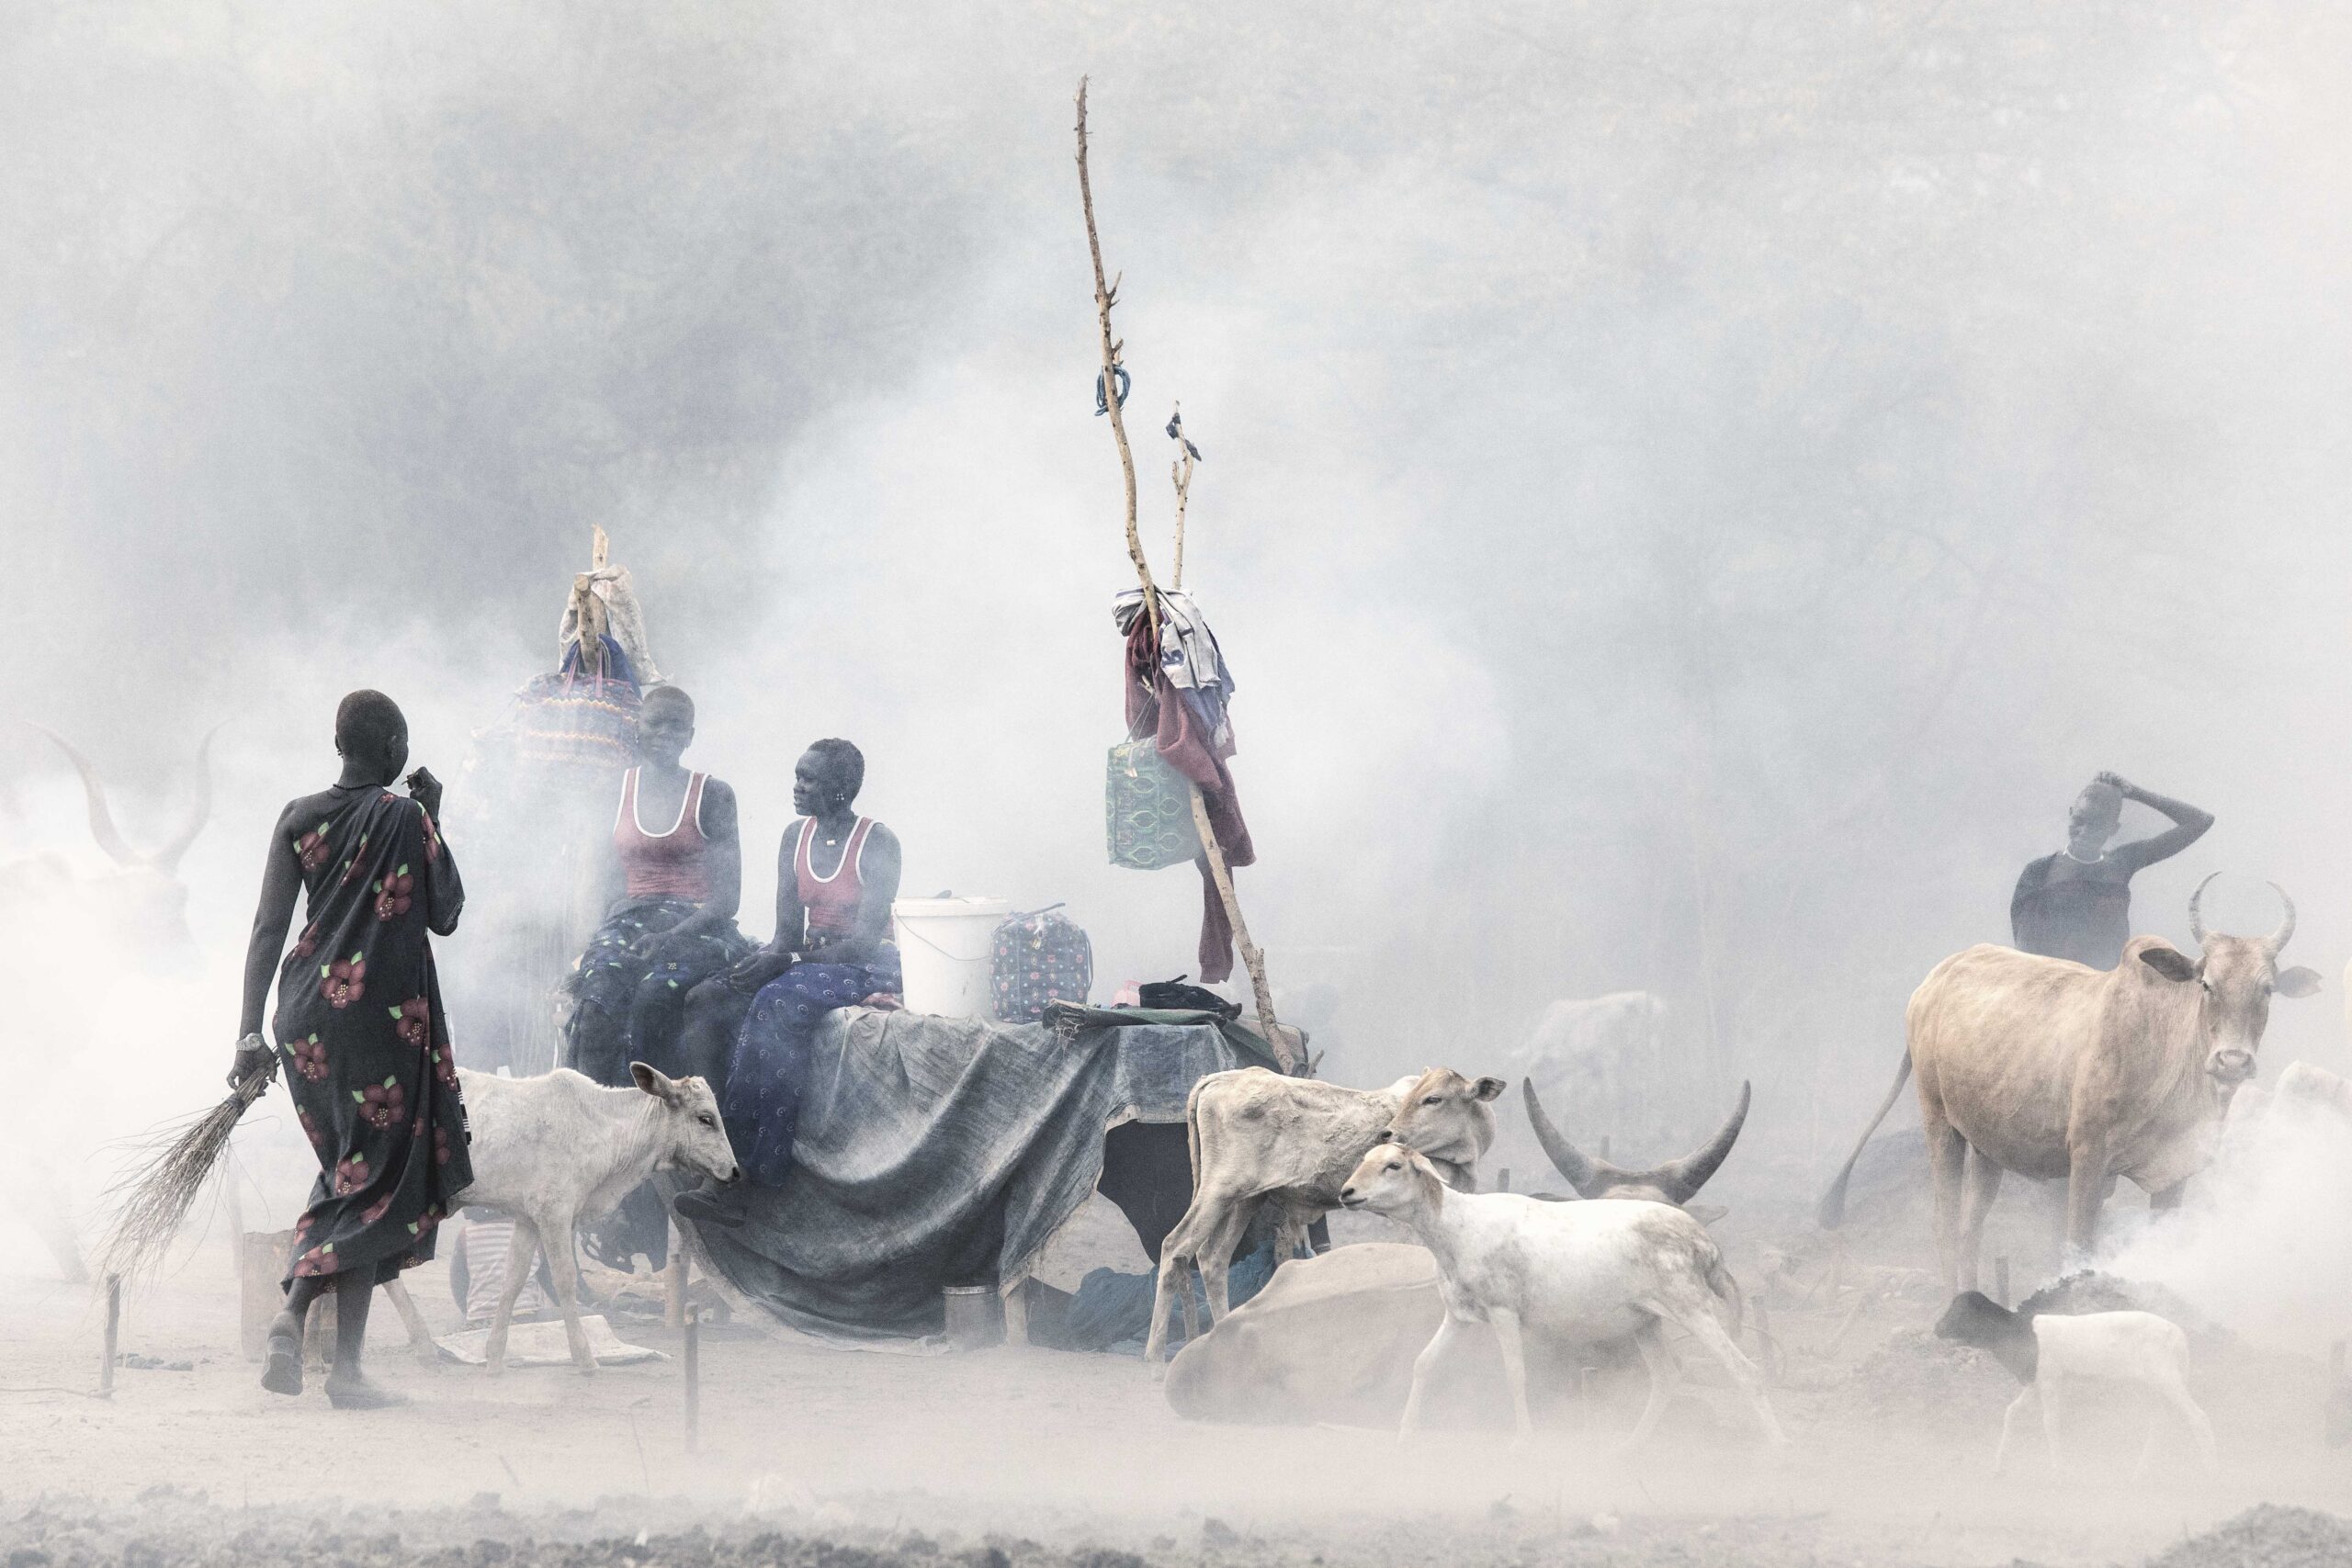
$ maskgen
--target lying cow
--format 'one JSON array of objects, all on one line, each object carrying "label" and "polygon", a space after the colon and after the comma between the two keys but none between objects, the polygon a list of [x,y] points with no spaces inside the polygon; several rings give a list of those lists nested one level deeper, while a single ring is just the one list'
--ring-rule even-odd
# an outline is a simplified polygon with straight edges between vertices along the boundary
[{"label": "lying cow", "polygon": [[1410,1148],[1393,1145],[1369,1152],[1341,1190],[1344,1205],[1384,1214],[1408,1226],[1435,1258],[1445,1316],[1417,1359],[1398,1436],[1408,1438],[1418,1428],[1430,1373],[1467,1323],[1489,1324],[1500,1348],[1518,1433],[1532,1435],[1522,1336],[1584,1346],[1631,1340],[1651,1372],[1650,1396],[1628,1443],[1637,1446],[1652,1433],[1679,1378],[1679,1369],[1663,1331],[1673,1326],[1695,1340],[1721,1364],[1753,1409],[1770,1443],[1787,1443],[1764,1392],[1763,1377],[1716,1318],[1718,1305],[1737,1311],[1738,1289],[1701,1223],[1669,1205],[1646,1201],[1551,1203],[1518,1194],[1451,1192],[1432,1165]]},{"label": "lying cow", "polygon": [[[1410,1244],[1375,1243],[1347,1247],[1283,1266],[1258,1295],[1184,1346],[1170,1366],[1165,1394],[1178,1416],[1206,1421],[1356,1422],[1396,1419],[1410,1387],[1414,1360],[1445,1316],[1434,1259],[1425,1247]],[[1746,1083],[1731,1118],[1706,1147],[1679,1160],[1644,1170],[1626,1170],[1586,1156],[1549,1121],[1531,1082],[1522,1086],[1530,1119],[1545,1151],[1580,1198],[1675,1202],[1704,1222],[1723,1210],[1690,1202],[1724,1162],[1741,1129],[1751,1096]],[[1455,1371],[1475,1380],[1477,1369],[1464,1365]]]},{"label": "lying cow", "polygon": [[2188,1179],[2210,1161],[2233,1092],[2253,1077],[2272,997],[2308,998],[2320,981],[2311,969],[2277,967],[2296,922],[2291,899],[2279,927],[2263,938],[2207,933],[2199,909],[2210,876],[2189,901],[2190,929],[2202,952],[2195,961],[2154,937],[2134,937],[2113,972],[1984,944],[1941,962],[1913,995],[1906,1010],[1906,1053],[1893,1089],[1820,1205],[1819,1223],[1832,1229],[1841,1222],[1847,1184],[1863,1148],[1915,1070],[1935,1190],[1936,1234],[1947,1287],[1956,1294],[1977,1289],[1982,1227],[2005,1170],[2067,1181],[2067,1247],[2086,1257],[2096,1239],[2098,1209],[2118,1177],[2132,1179],[2158,1210],[2178,1206]]},{"label": "lying cow", "polygon": [[570,1068],[522,1079],[459,1069],[460,1089],[469,1111],[473,1181],[457,1196],[461,1204],[497,1207],[516,1221],[505,1282],[485,1346],[488,1371],[503,1371],[514,1302],[534,1269],[534,1249],[544,1249],[574,1366],[584,1374],[596,1369],[578,1313],[578,1278],[572,1238],[578,1221],[601,1217],[656,1170],[680,1170],[723,1183],[737,1179],[738,1167],[711,1089],[701,1077],[673,1079],[642,1063],[634,1063],[632,1089],[605,1089]]},{"label": "lying cow", "polygon": [[1466,1078],[1451,1069],[1435,1067],[1377,1090],[1354,1089],[1252,1067],[1207,1075],[1188,1096],[1187,1118],[1194,1188],[1189,1207],[1162,1244],[1146,1360],[1160,1362],[1179,1297],[1191,1322],[1193,1310],[1187,1269],[1201,1275],[1212,1324],[1228,1311],[1227,1276],[1231,1255],[1261,1207],[1270,1200],[1279,1203],[1278,1260],[1295,1256],[1312,1220],[1337,1205],[1340,1189],[1367,1150],[1393,1136],[1423,1152],[1456,1187],[1475,1186],[1475,1165],[1495,1137],[1493,1102],[1507,1086],[1498,1077]]}]

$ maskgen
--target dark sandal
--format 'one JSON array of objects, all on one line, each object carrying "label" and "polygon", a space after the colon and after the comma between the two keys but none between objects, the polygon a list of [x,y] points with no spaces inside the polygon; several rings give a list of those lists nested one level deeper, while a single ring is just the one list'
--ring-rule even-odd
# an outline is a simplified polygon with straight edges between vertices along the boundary
[{"label": "dark sandal", "polygon": [[264,1371],[260,1381],[266,1391],[283,1395],[300,1395],[303,1388],[303,1374],[301,1361],[301,1342],[300,1337],[273,1335],[268,1339]]}]

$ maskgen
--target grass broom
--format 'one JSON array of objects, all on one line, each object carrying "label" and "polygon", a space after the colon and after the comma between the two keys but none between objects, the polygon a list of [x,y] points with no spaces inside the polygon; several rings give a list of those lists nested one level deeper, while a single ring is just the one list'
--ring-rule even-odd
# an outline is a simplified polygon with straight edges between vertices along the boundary
[{"label": "grass broom", "polygon": [[102,1199],[114,1214],[98,1253],[102,1276],[132,1284],[160,1266],[196,1200],[220,1160],[242,1117],[266,1093],[277,1072],[277,1059],[272,1054],[215,1105],[186,1122],[168,1124],[132,1145],[139,1152],[134,1163],[109,1185]]}]

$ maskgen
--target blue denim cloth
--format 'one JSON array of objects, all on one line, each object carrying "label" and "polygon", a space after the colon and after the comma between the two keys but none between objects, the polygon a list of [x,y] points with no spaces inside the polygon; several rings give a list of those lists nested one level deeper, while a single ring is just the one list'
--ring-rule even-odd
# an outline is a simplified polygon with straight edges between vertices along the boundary
[{"label": "blue denim cloth", "polygon": [[[1105,1267],[1088,1272],[1074,1295],[1068,1312],[1064,1348],[1141,1355],[1149,1332],[1151,1312],[1157,1288],[1157,1272],[1125,1273]],[[1268,1242],[1234,1262],[1227,1276],[1229,1304],[1238,1307],[1259,1292],[1272,1278],[1275,1263],[1272,1245]],[[1203,1322],[1206,1321],[1206,1297],[1198,1276],[1189,1269],[1183,1272],[1184,1287],[1193,1295]],[[1171,1348],[1183,1343],[1184,1316],[1180,1305],[1174,1314],[1169,1338]]]},{"label": "blue denim cloth", "polygon": [[843,964],[801,962],[761,989],[740,1032],[728,1076],[722,1115],[745,1178],[758,1186],[780,1189],[788,1172],[806,1082],[810,1036],[824,1014],[878,994],[897,994],[903,986],[897,949],[886,947],[874,962]]}]

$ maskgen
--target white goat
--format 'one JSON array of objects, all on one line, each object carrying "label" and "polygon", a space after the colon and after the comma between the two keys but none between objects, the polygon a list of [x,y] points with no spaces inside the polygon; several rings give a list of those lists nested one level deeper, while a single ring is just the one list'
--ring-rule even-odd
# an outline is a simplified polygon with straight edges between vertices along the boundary
[{"label": "white goat", "polygon": [[533,1271],[534,1249],[544,1249],[574,1366],[584,1374],[597,1368],[579,1318],[573,1235],[578,1221],[603,1215],[657,1169],[684,1169],[724,1182],[734,1179],[739,1170],[710,1087],[700,1077],[672,1079],[643,1063],[632,1064],[634,1089],[607,1089],[568,1068],[522,1079],[459,1069],[460,1089],[469,1111],[473,1181],[457,1196],[461,1204],[492,1206],[512,1214],[516,1224],[503,1291],[487,1339],[486,1367],[502,1372],[514,1302]]},{"label": "white goat", "polygon": [[1650,1374],[1649,1398],[1628,1443],[1636,1446],[1652,1433],[1677,1383],[1679,1367],[1664,1341],[1665,1326],[1679,1327],[1724,1365],[1774,1446],[1788,1442],[1765,1394],[1762,1376],[1715,1318],[1718,1303],[1737,1308],[1738,1292],[1702,1223],[1678,1208],[1649,1201],[1548,1202],[1519,1194],[1451,1192],[1428,1160],[1409,1148],[1391,1143],[1367,1154],[1340,1191],[1344,1206],[1377,1213],[1405,1224],[1434,1255],[1446,1316],[1415,1363],[1399,1438],[1415,1432],[1429,1376],[1468,1322],[1489,1322],[1498,1343],[1520,1437],[1532,1434],[1521,1332],[1574,1344],[1633,1340]]},{"label": "white goat", "polygon": [[[1968,1292],[1956,1296],[1936,1326],[1937,1335],[1989,1351],[2026,1386],[2006,1412],[1994,1464],[1995,1474],[2003,1472],[2017,1423],[2030,1405],[2039,1403],[2051,1464],[2059,1469],[2058,1432],[2062,1409],[2081,1382],[2137,1384],[2177,1413],[2190,1429],[2208,1470],[2219,1467],[2211,1424],[2186,1388],[2189,1352],[2186,1332],[2165,1318],[2142,1311],[2115,1311],[2078,1314],[2025,1314],[2004,1308],[1979,1292]],[[2153,1416],[2134,1476],[2146,1471],[2161,1431]]]}]

